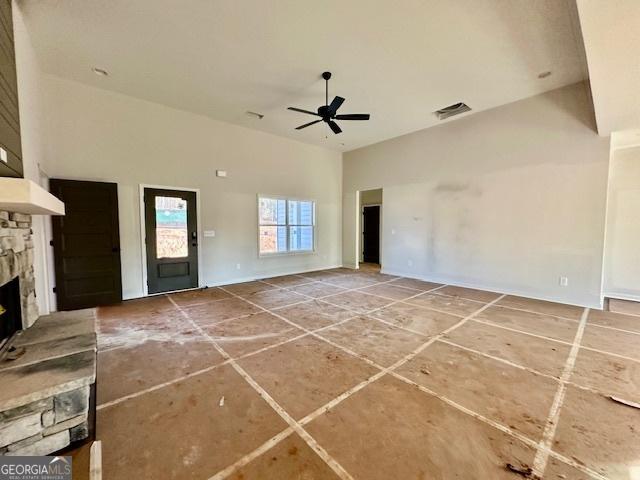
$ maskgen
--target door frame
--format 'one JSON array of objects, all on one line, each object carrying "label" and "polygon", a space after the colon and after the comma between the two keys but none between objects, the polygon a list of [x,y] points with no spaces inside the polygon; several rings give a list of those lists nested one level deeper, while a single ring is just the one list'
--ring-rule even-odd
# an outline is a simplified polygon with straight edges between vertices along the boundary
[{"label": "door frame", "polygon": [[142,280],[142,290],[145,297],[165,294],[171,292],[161,292],[153,294],[149,294],[147,282],[148,277],[147,264],[147,254],[145,238],[146,234],[144,191],[146,188],[155,189],[194,192],[196,196],[196,212],[198,251],[198,287],[194,288],[201,288],[205,286],[202,280],[202,251],[201,247],[203,238],[203,233],[201,219],[201,206],[200,189],[162,185],[146,184],[139,184],[139,218],[140,228],[139,235],[141,254]]},{"label": "door frame", "polygon": [[378,231],[379,239],[379,250],[378,255],[379,265],[382,265],[382,234],[383,230],[382,225],[382,211],[383,207],[382,203],[378,203],[374,204],[360,205],[360,222],[359,226],[360,230],[360,244],[361,248],[358,257],[358,263],[364,263],[364,229],[364,209],[368,207],[379,207],[379,233]]},{"label": "door frame", "polygon": [[363,235],[362,229],[363,225],[362,193],[371,190],[382,190],[382,202],[380,205],[380,227],[379,240],[380,244],[379,249],[379,263],[382,273],[384,270],[384,254],[383,250],[384,242],[384,222],[383,218],[384,192],[384,186],[355,190],[355,211],[351,214],[355,224],[355,231],[354,240],[355,252],[354,265],[355,269],[359,269],[362,257]]}]

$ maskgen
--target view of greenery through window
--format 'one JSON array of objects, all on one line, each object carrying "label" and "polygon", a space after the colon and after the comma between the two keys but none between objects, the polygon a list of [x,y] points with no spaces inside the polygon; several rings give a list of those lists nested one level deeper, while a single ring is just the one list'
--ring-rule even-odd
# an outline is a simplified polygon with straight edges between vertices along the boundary
[{"label": "view of greenery through window", "polygon": [[313,251],[314,247],[314,202],[262,197],[259,200],[259,248],[260,254]]}]

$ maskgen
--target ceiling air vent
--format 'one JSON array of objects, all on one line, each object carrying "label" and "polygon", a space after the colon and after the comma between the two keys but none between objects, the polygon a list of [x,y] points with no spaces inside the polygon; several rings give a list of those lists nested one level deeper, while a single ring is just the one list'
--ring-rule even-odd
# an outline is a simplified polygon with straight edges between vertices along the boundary
[{"label": "ceiling air vent", "polygon": [[433,113],[437,116],[439,120],[443,120],[456,115],[470,111],[472,111],[470,107],[464,103],[460,102],[443,108],[436,111]]}]

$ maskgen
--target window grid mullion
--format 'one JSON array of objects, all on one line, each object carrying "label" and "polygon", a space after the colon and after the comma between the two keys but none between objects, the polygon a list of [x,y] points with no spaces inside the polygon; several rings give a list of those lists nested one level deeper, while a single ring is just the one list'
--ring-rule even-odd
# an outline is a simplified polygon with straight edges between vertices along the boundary
[{"label": "window grid mullion", "polygon": [[289,220],[289,201],[288,198],[285,202],[285,222],[286,228],[285,226],[286,244],[286,251],[290,253],[290,241]]}]

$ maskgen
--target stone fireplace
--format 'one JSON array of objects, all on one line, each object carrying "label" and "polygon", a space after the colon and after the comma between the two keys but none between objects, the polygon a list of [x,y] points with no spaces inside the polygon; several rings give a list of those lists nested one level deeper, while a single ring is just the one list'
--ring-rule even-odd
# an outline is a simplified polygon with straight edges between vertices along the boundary
[{"label": "stone fireplace", "polygon": [[[30,215],[0,211],[0,297],[6,304],[0,302],[3,307],[4,313],[0,314],[0,333],[5,331],[5,322],[9,318],[14,321],[16,315],[20,317],[19,329],[28,328],[38,319],[38,311],[36,302],[34,272],[33,265],[34,257]],[[15,311],[16,306],[11,298],[13,294],[12,289],[18,286],[20,312]],[[0,334],[0,343],[4,340]]]},{"label": "stone fireplace", "polygon": [[96,348],[94,310],[55,313],[38,318],[34,273],[34,245],[30,213],[64,215],[64,205],[47,192],[26,179],[0,179],[0,455],[45,455],[60,451],[92,436],[95,406]]}]

